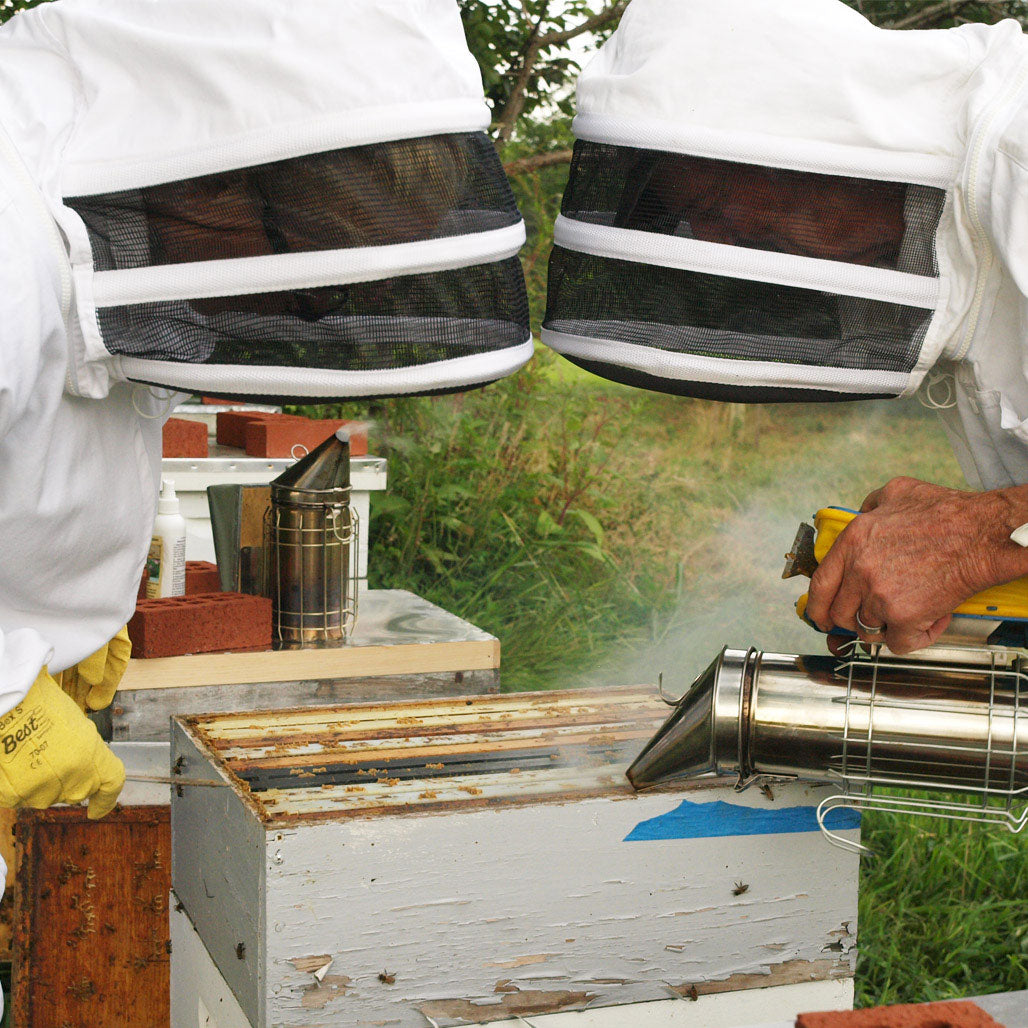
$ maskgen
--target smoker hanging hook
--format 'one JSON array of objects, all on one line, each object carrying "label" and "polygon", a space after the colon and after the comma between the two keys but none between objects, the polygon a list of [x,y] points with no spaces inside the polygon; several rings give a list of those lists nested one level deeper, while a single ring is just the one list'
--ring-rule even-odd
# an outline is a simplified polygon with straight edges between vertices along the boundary
[{"label": "smoker hanging hook", "polygon": [[658,681],[657,685],[658,693],[662,701],[669,706],[676,707],[683,697],[672,698],[664,691],[663,684],[663,671],[658,674]]}]

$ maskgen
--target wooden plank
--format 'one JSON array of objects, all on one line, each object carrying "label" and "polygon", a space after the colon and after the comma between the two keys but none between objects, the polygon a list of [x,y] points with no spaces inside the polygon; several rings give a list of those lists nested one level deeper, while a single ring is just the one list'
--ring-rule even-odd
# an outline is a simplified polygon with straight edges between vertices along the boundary
[{"label": "wooden plank", "polygon": [[252,1024],[243,1012],[230,988],[218,969],[189,919],[181,902],[172,894],[170,917],[172,944],[171,1006],[173,1023],[178,1028],[252,1028]]},{"label": "wooden plank", "polygon": [[356,647],[248,653],[204,654],[130,661],[120,686],[120,692],[147,689],[188,688],[202,686],[419,674],[494,669],[500,667],[500,642],[490,638],[452,642],[404,644],[394,646]]},{"label": "wooden plank", "polygon": [[403,717],[402,724],[433,722],[472,728],[493,721],[506,730],[519,724],[514,718],[530,719],[549,728],[556,724],[609,724],[656,717],[662,720],[670,713],[651,686],[629,686],[584,690],[509,693],[466,697],[449,695],[437,698],[416,698],[413,702],[389,701],[323,707],[315,710],[245,710],[209,718],[200,716],[191,719],[211,740],[244,737],[257,726],[262,738],[300,730],[307,732],[336,727],[340,724],[369,733],[379,732],[397,724],[397,717]]},{"label": "wooden plank", "polygon": [[[591,1008],[588,1014],[570,1013],[533,1017],[530,1024],[539,1028],[694,1028],[700,1025],[748,1025],[775,1021],[775,1028],[791,1028],[800,1011],[850,1009],[853,1004],[852,978],[812,981],[699,996],[685,1004],[680,998],[652,1001],[644,1005]],[[221,1028],[252,1028],[181,906],[172,904],[171,920],[173,941],[172,1014],[175,1024],[197,1028],[204,1025],[204,1013],[214,1011],[211,1023]],[[975,1000],[1009,1028],[1028,1028],[1028,998],[1028,993],[1002,995]],[[524,1020],[511,1019],[492,1023],[491,1028],[526,1028]],[[1000,1005],[1007,996],[1014,1000]]]},{"label": "wooden plank", "polygon": [[[852,966],[842,960],[820,959],[816,960],[791,960],[769,965],[759,973],[737,973],[724,979],[679,985],[668,985],[668,991],[696,1002],[700,996],[716,996],[741,991],[772,989],[785,985],[853,978]],[[552,991],[543,989],[521,991],[513,989],[497,999],[495,1016],[510,1014],[523,1017],[584,1009],[592,1004],[582,994],[563,990]],[[420,1012],[434,1019],[455,1020],[461,1023],[480,1020],[481,1004],[464,999],[431,1001],[421,1005]],[[625,1016],[625,1025],[632,1022]]]},{"label": "wooden plank", "polygon": [[164,1028],[169,1025],[169,927],[167,902],[170,886],[170,822],[168,806],[123,807],[101,821],[88,821],[84,806],[20,812],[16,826],[21,854],[15,912],[15,952],[12,1005],[13,1024],[46,1028]]},{"label": "wooden plank", "polygon": [[[668,987],[684,998],[693,999],[701,995],[713,995],[740,990],[761,989],[783,985],[797,984],[814,980],[823,980],[835,978],[851,978],[854,972],[852,963],[841,956],[837,958],[824,958],[809,960],[789,960],[770,965],[765,973],[737,973],[726,978],[712,981],[701,980]],[[851,937],[850,945],[856,944]]]},{"label": "wooden plank", "polygon": [[167,742],[169,719],[173,715],[322,706],[333,704],[380,700],[400,702],[431,696],[475,695],[495,693],[499,690],[499,669],[412,675],[365,677],[290,682],[276,682],[134,690],[119,693],[110,709],[113,737],[116,741]]},{"label": "wooden plank", "polygon": [[[813,812],[826,790],[791,782],[768,796],[756,789],[736,795],[733,780],[706,778],[683,787],[635,795],[623,774],[643,738],[623,737],[654,730],[668,712],[650,688],[484,697],[181,718],[174,720],[172,762],[186,778],[225,778],[229,789],[185,789],[173,796],[175,887],[205,946],[255,1028],[346,1028],[360,1024],[415,1028],[504,1020],[515,1014],[656,1001],[706,988],[728,992],[851,975],[856,951],[839,934],[856,930],[857,856],[835,850],[817,836]],[[262,933],[252,967],[254,906]],[[258,871],[242,881],[256,849]]]},{"label": "wooden plank", "polygon": [[197,746],[201,746],[234,781],[253,782],[253,791],[240,784],[243,796],[262,821],[278,824],[359,817],[408,810],[424,813],[454,806],[465,808],[560,801],[597,795],[623,795],[632,793],[622,773],[633,755],[651,737],[667,714],[650,687],[625,688],[419,700],[414,702],[323,707],[316,710],[207,714],[175,719]]}]

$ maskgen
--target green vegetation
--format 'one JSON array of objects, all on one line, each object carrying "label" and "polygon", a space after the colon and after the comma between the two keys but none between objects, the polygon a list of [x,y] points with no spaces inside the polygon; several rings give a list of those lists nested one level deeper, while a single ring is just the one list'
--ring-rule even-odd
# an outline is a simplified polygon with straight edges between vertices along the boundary
[{"label": "green vegetation", "polygon": [[857,997],[859,1005],[948,999],[1028,987],[1028,921],[1025,917],[1025,895],[1028,890],[1028,838],[971,824],[939,822],[932,819],[877,814],[865,817],[864,840],[878,855],[862,866]]},{"label": "green vegetation", "polygon": [[867,491],[900,472],[956,483],[959,476],[937,424],[915,402],[748,408],[653,394],[601,382],[542,349],[524,373],[485,389],[451,397],[386,401],[372,411],[374,449],[390,459],[390,489],[376,498],[372,510],[371,583],[411,588],[497,634],[503,643],[506,688],[558,688],[587,681],[654,680],[662,662],[680,676],[706,662],[726,642],[815,647],[821,643],[791,612],[800,588],[777,577],[798,522],[826,502],[858,503]]}]

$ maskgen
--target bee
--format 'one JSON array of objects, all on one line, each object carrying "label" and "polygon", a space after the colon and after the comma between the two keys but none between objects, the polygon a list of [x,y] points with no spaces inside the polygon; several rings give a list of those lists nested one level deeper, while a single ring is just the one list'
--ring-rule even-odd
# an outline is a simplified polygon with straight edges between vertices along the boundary
[{"label": "bee", "polygon": [[732,895],[737,896],[742,895],[748,891],[749,885],[740,881],[736,881],[732,890]]},{"label": "bee", "polygon": [[379,981],[385,984],[391,985],[395,983],[396,975],[385,970],[384,970],[377,975]]}]

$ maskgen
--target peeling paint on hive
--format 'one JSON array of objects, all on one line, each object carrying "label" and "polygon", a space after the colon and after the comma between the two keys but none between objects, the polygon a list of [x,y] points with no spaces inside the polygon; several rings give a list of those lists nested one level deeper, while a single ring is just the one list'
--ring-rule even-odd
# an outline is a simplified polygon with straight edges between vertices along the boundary
[{"label": "peeling paint on hive", "polygon": [[[624,780],[624,769],[666,714],[649,690],[539,694],[181,719],[174,732],[191,776],[224,776],[232,790],[187,790],[177,804],[194,828],[175,835],[209,841],[199,826],[218,824],[216,842],[175,866],[205,866],[205,882],[190,882],[186,909],[237,997],[249,994],[254,1028],[307,1028],[313,1002],[325,1027],[383,1023],[398,1028],[424,1028],[426,1015],[442,1026],[669,998],[669,982],[689,994],[776,986],[791,972],[809,981],[851,975],[855,955],[822,952],[842,922],[856,923],[856,856],[784,835],[625,842],[634,825],[676,808],[685,792],[702,802],[764,807],[769,801],[756,790],[736,797],[729,782],[712,778],[681,788],[636,795]],[[239,960],[219,959],[217,934],[243,936],[217,908],[219,873],[235,876],[249,846],[256,847],[250,886],[235,883],[224,904],[252,889],[255,927],[264,932],[249,949],[264,961],[246,977]],[[777,790],[777,808],[816,803],[817,788],[793,782]],[[240,814],[231,845],[218,802],[235,804]],[[333,961],[320,986],[311,980],[316,962]],[[744,895],[730,895],[738,880],[750,886]],[[303,767],[313,779],[289,773]],[[400,724],[399,713],[419,723]]]},{"label": "peeling paint on hive", "polygon": [[529,990],[506,993],[499,1002],[492,998],[486,1000],[450,999],[433,1001],[420,1005],[421,1012],[435,1020],[450,1019],[467,1022],[481,1022],[487,1020],[498,1020],[520,1015],[525,1016],[583,1009],[595,998],[595,994],[584,992]]}]

